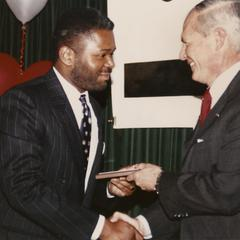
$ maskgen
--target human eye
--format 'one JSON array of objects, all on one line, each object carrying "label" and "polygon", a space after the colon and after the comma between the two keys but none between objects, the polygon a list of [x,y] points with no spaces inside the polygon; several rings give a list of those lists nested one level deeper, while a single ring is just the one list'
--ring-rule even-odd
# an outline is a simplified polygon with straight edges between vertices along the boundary
[{"label": "human eye", "polygon": [[105,58],[107,54],[105,53],[101,52],[94,55],[94,56],[99,59],[104,59]]},{"label": "human eye", "polygon": [[101,53],[100,56],[101,58],[105,58],[107,54],[105,53]]},{"label": "human eye", "polygon": [[106,53],[102,53],[98,54],[98,57],[102,59],[109,57],[111,57],[112,58],[114,54],[113,52],[108,53],[110,52]]}]

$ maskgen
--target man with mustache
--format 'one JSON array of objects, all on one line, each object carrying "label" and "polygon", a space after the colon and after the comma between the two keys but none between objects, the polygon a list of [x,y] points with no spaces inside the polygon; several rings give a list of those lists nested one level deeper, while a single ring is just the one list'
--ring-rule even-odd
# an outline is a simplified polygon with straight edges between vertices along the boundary
[{"label": "man with mustache", "polygon": [[100,171],[104,147],[103,140],[101,109],[97,102],[90,96],[89,91],[96,91],[105,89],[110,78],[110,74],[114,66],[113,55],[116,48],[113,33],[114,23],[95,9],[88,8],[68,11],[59,19],[54,33],[55,51],[56,55],[54,65],[48,74],[13,88],[0,98],[0,142],[1,150],[0,167],[1,171],[0,178],[1,189],[0,204],[0,239],[23,240],[71,240],[87,240],[91,239],[114,240],[142,239],[141,235],[130,225],[122,221],[112,223],[102,215],[94,211],[102,204],[109,208],[113,199],[106,195],[126,196],[132,193],[131,184],[123,181],[119,188],[111,183],[107,186],[96,182],[95,175]]},{"label": "man with mustache", "polygon": [[240,72],[240,0],[204,0],[195,6],[186,17],[183,27],[182,36],[182,46],[179,57],[191,66],[193,80],[206,84],[208,88],[202,102],[209,102],[210,112],[201,114],[192,137],[187,146],[181,172],[177,174],[166,172],[159,166],[151,164],[142,164],[134,166],[141,170],[127,177],[128,181],[133,181],[142,189],[146,191],[155,191],[158,197],[156,202],[134,220],[125,215],[116,212],[114,219],[124,219],[138,228],[147,238],[160,239],[172,239],[174,233],[180,229],[180,240],[240,240]]}]

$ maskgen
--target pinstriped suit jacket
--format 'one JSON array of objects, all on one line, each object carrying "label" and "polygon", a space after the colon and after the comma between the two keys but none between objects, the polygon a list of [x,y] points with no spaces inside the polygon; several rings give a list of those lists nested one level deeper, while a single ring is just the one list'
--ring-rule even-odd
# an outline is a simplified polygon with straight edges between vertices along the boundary
[{"label": "pinstriped suit jacket", "polygon": [[[84,176],[83,171],[81,137],[76,121],[69,103],[55,74],[52,69],[47,75],[18,86],[8,92],[0,98],[0,149],[1,153],[0,164],[0,180],[1,186],[0,207],[0,240],[5,239],[1,233],[3,229],[7,231],[22,234],[24,239],[64,239],[89,240],[100,215],[91,210],[93,193],[97,193],[95,175],[100,169],[103,147],[100,108],[94,100],[90,99],[98,121],[99,133],[99,141],[95,160],[86,193],[84,194]],[[21,239],[10,235],[6,239]],[[103,200],[106,193],[102,193]],[[97,194],[99,202],[101,196]]]}]

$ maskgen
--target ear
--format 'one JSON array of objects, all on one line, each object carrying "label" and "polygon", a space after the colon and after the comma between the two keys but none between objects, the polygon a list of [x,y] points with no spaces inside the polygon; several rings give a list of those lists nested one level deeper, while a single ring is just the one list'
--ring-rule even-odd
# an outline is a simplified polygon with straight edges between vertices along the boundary
[{"label": "ear", "polygon": [[219,27],[215,29],[214,32],[216,46],[216,50],[218,50],[222,48],[226,40],[227,36],[227,31],[226,33],[225,29]]},{"label": "ear", "polygon": [[61,46],[59,50],[59,60],[66,65],[70,66],[73,65],[74,61],[74,51],[70,48],[66,46]]}]

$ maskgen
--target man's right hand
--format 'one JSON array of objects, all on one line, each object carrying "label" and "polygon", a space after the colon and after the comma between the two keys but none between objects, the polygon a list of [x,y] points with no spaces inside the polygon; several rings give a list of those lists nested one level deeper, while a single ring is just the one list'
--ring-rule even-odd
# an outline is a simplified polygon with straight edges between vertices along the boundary
[{"label": "man's right hand", "polygon": [[143,240],[143,236],[132,226],[129,224],[125,222],[120,220],[116,222],[110,222],[110,221],[106,219],[105,222],[100,238],[102,240]]},{"label": "man's right hand", "polygon": [[162,170],[160,166],[148,163],[141,163],[131,166],[134,167],[135,169],[139,169],[140,170],[131,174],[126,177],[126,180],[130,182],[135,182],[135,184],[145,191],[154,191],[156,190],[155,186],[156,187],[157,180],[159,177],[159,181],[162,173]]}]

